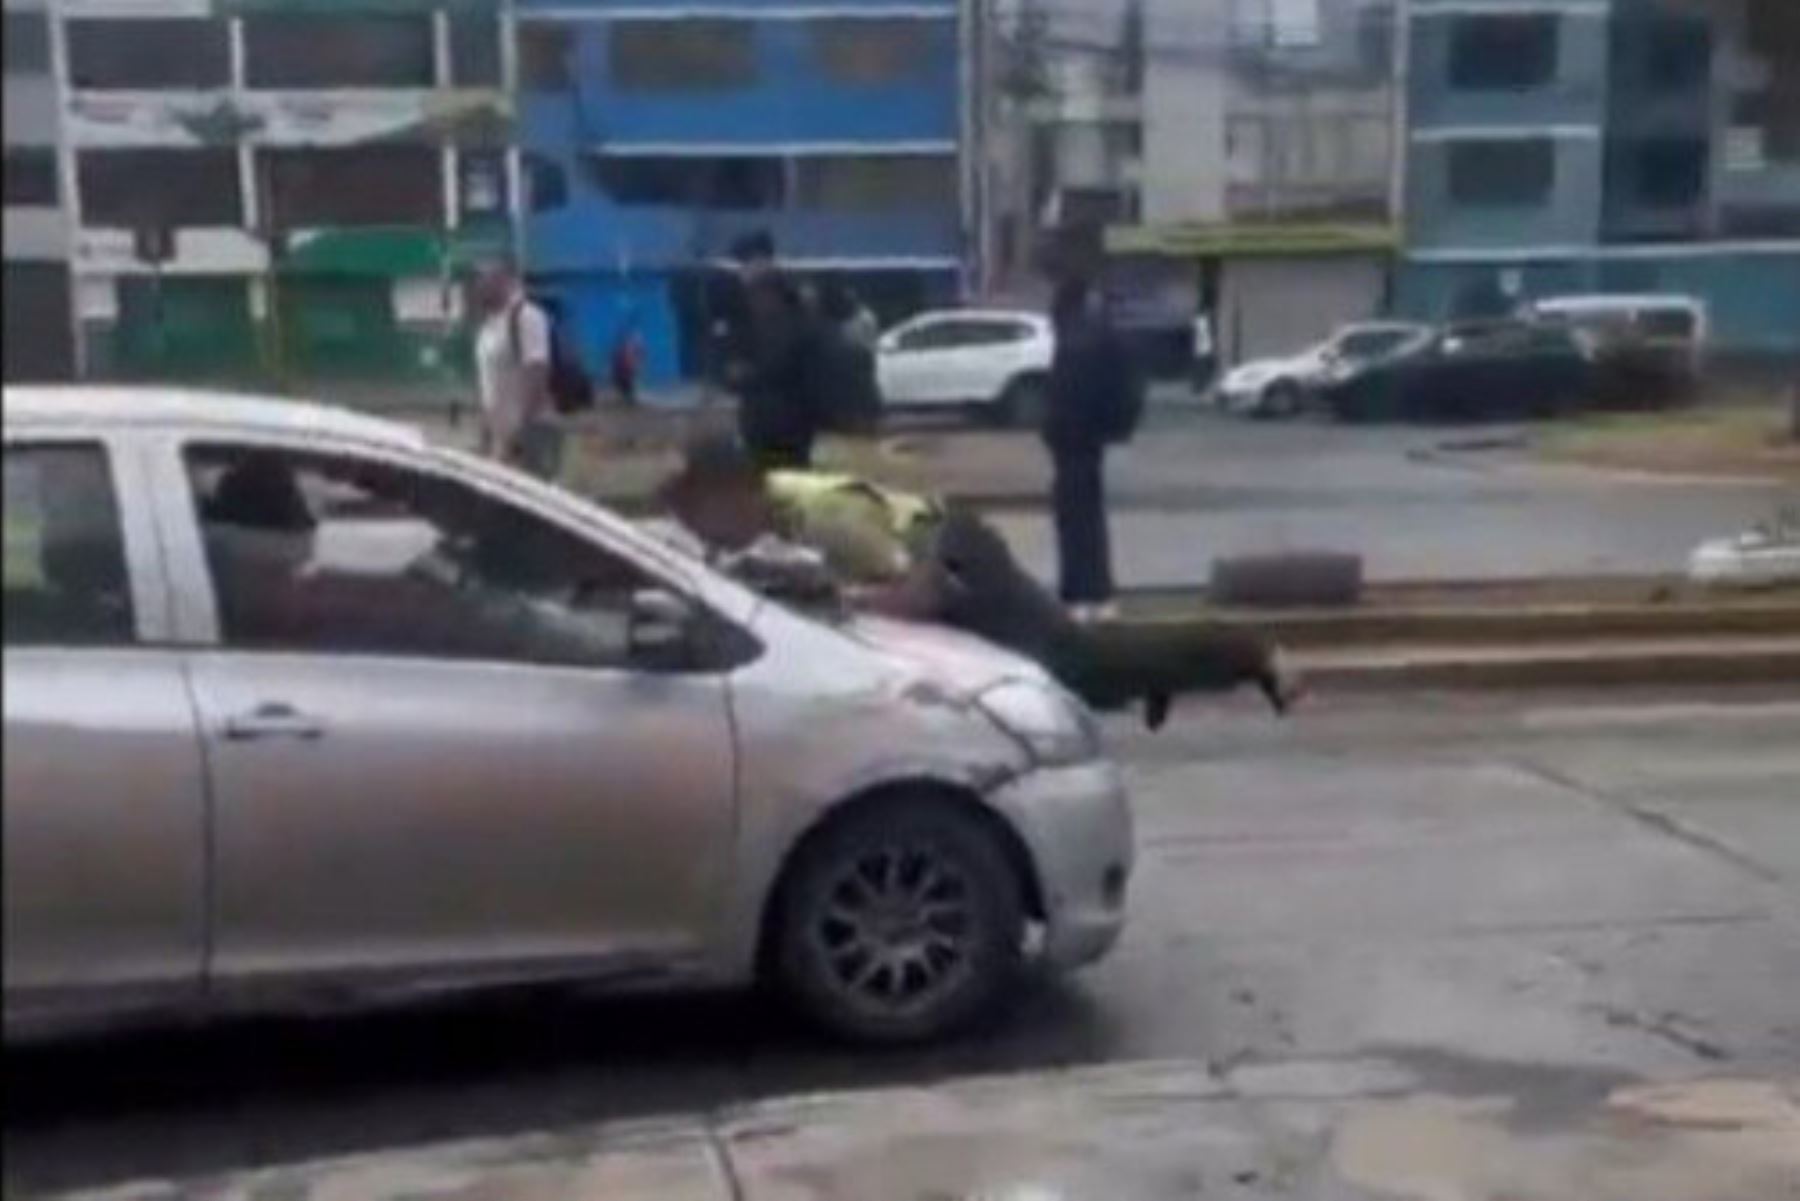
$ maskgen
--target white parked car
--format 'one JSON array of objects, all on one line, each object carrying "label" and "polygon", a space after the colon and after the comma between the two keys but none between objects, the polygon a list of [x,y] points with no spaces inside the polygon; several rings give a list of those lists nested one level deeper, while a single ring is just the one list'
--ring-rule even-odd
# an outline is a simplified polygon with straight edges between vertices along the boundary
[{"label": "white parked car", "polygon": [[1335,371],[1350,369],[1410,349],[1432,337],[1428,326],[1402,322],[1373,322],[1344,325],[1329,338],[1291,357],[1254,360],[1228,370],[1216,389],[1216,404],[1224,411],[1271,417],[1297,415],[1305,406],[1310,391]]},{"label": "white parked car", "polygon": [[1026,312],[970,309],[927,312],[902,323],[882,336],[877,347],[878,375],[884,406],[897,409],[956,408],[974,410],[997,424],[1034,425],[1041,416],[1054,348],[1053,329],[1047,316]]},{"label": "white parked car", "polygon": [[5,415],[4,996],[7,1040],[98,1024],[368,1001],[564,979],[636,991],[770,982],[831,1031],[884,1042],[930,1037],[963,1025],[1005,998],[1031,956],[1067,969],[1102,956],[1120,933],[1133,851],[1127,797],[1086,710],[1029,661],[946,629],[857,618],[830,625],[767,600],[581,498],[428,441],[415,429],[298,403],[161,389],[7,388]]}]

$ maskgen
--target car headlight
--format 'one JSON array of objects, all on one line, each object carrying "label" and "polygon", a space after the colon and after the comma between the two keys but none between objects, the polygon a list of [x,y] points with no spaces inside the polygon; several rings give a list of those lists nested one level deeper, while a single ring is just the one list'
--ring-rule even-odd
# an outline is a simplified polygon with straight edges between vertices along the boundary
[{"label": "car headlight", "polygon": [[1097,723],[1085,708],[1059,689],[1028,681],[1012,681],[992,687],[977,699],[982,709],[1002,730],[1022,744],[1036,762],[1047,767],[1091,761],[1101,754],[1101,739]]}]

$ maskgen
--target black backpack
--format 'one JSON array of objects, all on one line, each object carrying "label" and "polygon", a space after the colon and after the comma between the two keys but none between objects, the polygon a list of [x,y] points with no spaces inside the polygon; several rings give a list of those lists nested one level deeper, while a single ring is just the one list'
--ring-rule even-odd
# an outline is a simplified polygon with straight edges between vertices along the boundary
[{"label": "black backpack", "polygon": [[812,361],[809,382],[815,419],[820,430],[841,434],[869,436],[878,431],[881,419],[881,401],[873,352],[857,343],[838,327],[821,321],[813,332]]},{"label": "black backpack", "polygon": [[567,414],[594,408],[596,392],[591,378],[567,337],[559,304],[553,300],[529,299],[513,306],[509,320],[509,329],[512,349],[515,359],[522,358],[519,316],[525,302],[532,304],[544,313],[549,329],[550,358],[548,386],[557,412]]}]

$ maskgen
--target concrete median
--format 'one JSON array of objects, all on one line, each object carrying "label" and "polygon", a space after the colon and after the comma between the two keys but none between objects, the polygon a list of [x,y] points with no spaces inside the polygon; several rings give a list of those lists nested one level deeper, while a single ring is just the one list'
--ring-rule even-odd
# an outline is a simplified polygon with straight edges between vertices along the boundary
[{"label": "concrete median", "polygon": [[1800,594],[1792,590],[1744,594],[1706,594],[1669,581],[1569,581],[1421,582],[1376,588],[1359,607],[1331,609],[1275,609],[1209,608],[1201,592],[1140,594],[1127,601],[1125,620],[1162,624],[1215,621],[1252,628],[1282,644],[1316,689],[1501,688],[1667,684],[1701,685],[1800,682]]}]

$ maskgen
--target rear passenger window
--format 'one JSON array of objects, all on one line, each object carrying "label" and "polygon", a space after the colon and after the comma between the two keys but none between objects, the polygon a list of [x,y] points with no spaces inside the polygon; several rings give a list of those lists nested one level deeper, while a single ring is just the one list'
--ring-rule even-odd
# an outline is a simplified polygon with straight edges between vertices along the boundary
[{"label": "rear passenger window", "polygon": [[651,582],[631,564],[547,521],[442,478],[352,457],[229,446],[197,446],[187,451],[187,466],[217,601],[223,642],[234,648],[592,667],[633,667],[630,642],[631,597]]},{"label": "rear passenger window", "polygon": [[943,321],[910,329],[900,335],[898,345],[901,350],[933,350],[946,349],[968,344],[967,323]]},{"label": "rear passenger window", "polygon": [[135,638],[135,624],[115,490],[104,450],[95,444],[7,445],[4,463],[4,641],[7,646],[54,645],[84,646],[129,644]]}]

